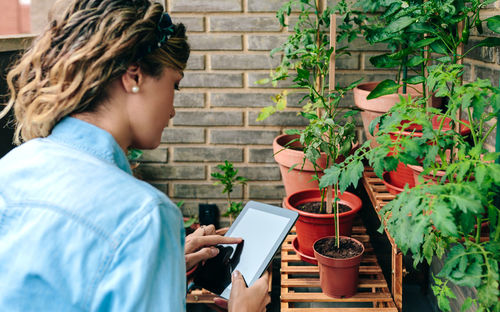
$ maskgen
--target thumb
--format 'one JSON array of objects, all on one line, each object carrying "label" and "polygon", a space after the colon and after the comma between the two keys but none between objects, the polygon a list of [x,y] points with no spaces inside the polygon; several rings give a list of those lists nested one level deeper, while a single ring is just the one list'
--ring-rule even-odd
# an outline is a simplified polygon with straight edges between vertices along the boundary
[{"label": "thumb", "polygon": [[235,292],[237,292],[247,287],[244,279],[242,275],[238,270],[234,270],[232,274],[232,287],[231,291],[232,293],[234,289]]}]

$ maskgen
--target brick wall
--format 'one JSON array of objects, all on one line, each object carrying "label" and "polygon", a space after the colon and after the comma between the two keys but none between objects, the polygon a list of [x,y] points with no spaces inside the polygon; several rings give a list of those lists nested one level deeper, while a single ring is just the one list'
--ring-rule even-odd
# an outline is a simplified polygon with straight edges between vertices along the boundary
[{"label": "brick wall", "polygon": [[[224,210],[224,196],[220,193],[221,188],[212,185],[210,174],[216,170],[216,165],[227,159],[233,162],[241,175],[250,178],[248,184],[235,190],[234,197],[246,201],[252,199],[280,205],[284,195],[279,170],[273,159],[271,146],[273,139],[285,129],[304,126],[307,122],[297,115],[301,94],[295,94],[289,97],[289,110],[257,123],[256,118],[261,108],[272,104],[270,97],[281,90],[268,85],[256,85],[255,81],[269,76],[269,71],[281,62],[279,56],[269,58],[269,52],[287,38],[289,29],[281,29],[274,12],[286,1],[280,0],[234,0],[202,1],[173,0],[168,2],[167,9],[175,21],[186,23],[193,52],[179,92],[175,98],[176,116],[164,133],[163,157],[168,159],[168,166],[156,162],[143,162],[139,168],[141,173],[159,171],[167,174],[143,175],[148,177],[175,201],[185,200],[184,214],[195,214],[200,202],[215,203]],[[390,78],[389,73],[365,68],[362,50],[371,52],[380,51],[380,46],[370,48],[361,41],[354,43],[352,57],[339,59],[337,63],[337,80],[343,84],[352,82],[361,75],[367,75],[369,81]],[[353,105],[351,95],[344,105]],[[144,156],[149,161],[152,154],[146,152]],[[279,87],[287,87],[291,83],[283,83]]]},{"label": "brick wall", "polygon": [[[176,116],[164,133],[164,144],[161,148],[161,157],[168,160],[168,166],[154,160],[155,156],[148,152],[144,155],[146,160],[140,167],[141,172],[157,173],[144,175],[168,194],[174,201],[185,200],[184,214],[195,214],[199,202],[217,203],[222,208],[224,200],[219,187],[212,186],[210,175],[215,169],[215,165],[225,160],[232,161],[242,174],[250,179],[249,184],[235,191],[235,197],[245,200],[254,199],[279,205],[284,195],[278,168],[272,157],[271,143],[274,137],[285,129],[304,125],[305,121],[296,116],[299,94],[289,97],[289,109],[262,122],[255,121],[260,108],[271,104],[270,96],[280,91],[268,85],[255,85],[255,81],[267,77],[271,68],[280,62],[278,57],[270,58],[268,52],[285,40],[291,29],[281,29],[274,12],[286,1],[282,0],[170,0],[166,6],[176,22],[183,22],[188,28],[189,40],[193,50],[186,75],[181,84],[181,90],[176,97]],[[357,40],[350,45],[351,55],[337,59],[336,80],[343,86],[364,76],[364,82],[381,80],[393,77],[393,72],[374,68],[369,62],[370,57],[384,50],[384,45],[370,46],[362,40]],[[498,86],[500,73],[500,55],[497,49],[484,48],[469,56],[467,63],[470,69],[469,80],[476,77],[489,78]],[[498,14],[500,2],[491,5],[482,13],[486,16]],[[343,105],[348,106],[354,105],[350,94]],[[284,83],[279,87],[286,87],[290,84]]]},{"label": "brick wall", "polygon": [[[176,22],[182,22],[187,26],[190,43],[193,51],[181,87],[175,98],[176,116],[164,132],[161,146],[156,151],[146,151],[138,171],[144,178],[165,192],[176,202],[185,200],[184,213],[188,215],[197,213],[198,203],[216,203],[223,210],[225,197],[221,194],[221,188],[213,185],[210,175],[215,169],[216,165],[228,160],[234,163],[240,174],[250,179],[247,186],[235,188],[234,197],[246,201],[252,199],[280,205],[284,194],[278,167],[273,160],[271,147],[272,139],[286,129],[305,125],[305,121],[297,116],[299,93],[288,97],[289,109],[262,122],[255,121],[258,112],[263,107],[271,104],[270,97],[280,91],[268,85],[255,85],[255,81],[268,76],[269,71],[279,62],[279,57],[269,58],[269,51],[284,41],[289,33],[289,29],[282,29],[275,17],[275,12],[286,0],[169,0],[165,6]],[[352,55],[338,58],[336,68],[336,81],[344,85],[365,76],[364,81],[375,81],[393,77],[393,72],[373,68],[369,62],[369,57],[384,50],[384,45],[369,46],[362,40],[356,40],[350,47]],[[466,62],[469,68],[466,79],[478,77],[491,79],[495,85],[499,85],[500,69],[500,54],[498,49],[483,48],[470,55]],[[33,32],[38,33],[46,24],[46,12],[54,0],[40,0],[32,2],[32,18]],[[500,0],[483,10],[484,17],[500,13]],[[343,105],[352,106],[352,95],[349,95]],[[481,40],[473,34],[470,40]],[[494,145],[494,137],[488,144]],[[280,87],[290,86],[284,82]],[[5,45],[4,41],[0,41],[0,46]]]}]

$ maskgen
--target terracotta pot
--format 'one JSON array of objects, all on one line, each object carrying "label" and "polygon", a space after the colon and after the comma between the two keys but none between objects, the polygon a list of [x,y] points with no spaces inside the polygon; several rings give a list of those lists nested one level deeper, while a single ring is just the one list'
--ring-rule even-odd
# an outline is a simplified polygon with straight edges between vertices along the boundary
[{"label": "terracotta pot", "polygon": [[[418,179],[414,175],[414,171],[411,167],[399,162],[399,163],[395,171],[389,171],[389,177],[391,181],[391,184],[399,188],[403,188],[407,183],[410,188],[414,187],[417,183]],[[409,136],[422,137],[423,134],[421,125],[413,125],[405,130],[398,133],[391,133],[390,135],[393,142],[397,140],[399,134],[405,136]],[[434,129],[436,130],[439,129],[440,123],[442,119],[438,116],[434,116],[431,121]],[[451,118],[446,118],[443,125],[442,130],[444,131],[448,131],[452,129],[450,125],[451,121]],[[466,136],[470,134],[470,128],[460,125],[460,133],[462,136]],[[429,144],[433,144],[431,141]]]},{"label": "terracotta pot", "polygon": [[[421,175],[425,182],[426,181],[432,180],[434,182],[431,182],[437,184],[446,173],[445,171],[439,170],[436,172],[432,172],[428,175]],[[412,170],[412,172],[414,180],[415,185],[421,184],[420,183],[418,178],[424,170],[423,166],[409,165],[410,170]]]},{"label": "terracotta pot", "polygon": [[[290,135],[284,134],[275,138],[273,142],[273,152],[275,161],[279,164],[282,179],[285,189],[286,195],[289,195],[298,191],[313,188],[319,188],[317,180],[313,180],[313,176],[317,174],[320,178],[323,174],[323,170],[326,168],[327,162],[327,157],[325,153],[321,153],[321,157],[317,160],[317,164],[321,169],[316,173],[313,165],[310,161],[306,160],[303,166],[304,156],[300,142],[297,141],[289,145],[293,148],[285,148],[289,142],[300,137],[297,135]],[[340,162],[345,159],[343,156],[339,156],[335,162]],[[295,165],[295,166],[291,171],[290,169]]]},{"label": "terracotta pot", "polygon": [[404,188],[405,185],[408,184],[408,187],[411,188],[415,186],[413,171],[406,165],[401,162],[399,162],[397,167],[396,170],[388,172],[389,179],[391,182],[391,184],[398,188]]},{"label": "terracotta pot", "polygon": [[[375,99],[367,100],[368,94],[381,82],[368,82],[366,83],[362,83],[353,89],[355,105],[364,110],[361,114],[364,129],[367,140],[371,140],[371,146],[375,147],[377,144],[368,130],[371,122],[376,118],[384,113],[388,112],[391,107],[400,102],[399,95],[403,95],[401,87],[397,93],[382,96]],[[422,86],[418,85],[407,89],[408,94],[410,94],[412,98],[416,98],[421,94]],[[441,103],[441,98],[432,97],[432,107],[440,107]]]},{"label": "terracotta pot", "polygon": [[384,172],[383,175],[383,180],[382,178],[383,183],[387,188],[390,194],[396,195],[402,192],[404,189],[394,185],[391,180],[390,175],[389,177],[389,172]]},{"label": "terracotta pot", "polygon": [[[300,205],[309,202],[321,202],[321,195],[319,189],[309,189],[296,192],[286,197],[283,202],[283,207],[295,211],[299,213],[299,217],[295,224],[299,248],[302,253],[310,257],[314,256],[313,247],[313,243],[320,238],[335,234],[334,214],[321,214],[305,212],[295,208]],[[362,203],[361,199],[355,195],[349,192],[344,192],[343,194],[337,193],[340,199],[339,203],[346,205],[352,210],[339,214],[339,231],[341,236],[350,236],[352,232],[352,226],[353,220],[357,212],[361,209]]]},{"label": "terracotta pot", "polygon": [[[321,254],[314,247],[314,254],[318,262],[321,288],[322,290],[327,296],[337,298],[347,298],[356,295],[359,278],[359,268],[362,256],[365,249],[362,243],[353,238],[347,237],[340,237],[342,238],[351,240],[362,247],[362,252],[358,255],[351,258],[339,259],[325,256]],[[331,236],[322,238],[316,241],[314,245],[316,246],[316,243],[325,239],[335,239]]]}]

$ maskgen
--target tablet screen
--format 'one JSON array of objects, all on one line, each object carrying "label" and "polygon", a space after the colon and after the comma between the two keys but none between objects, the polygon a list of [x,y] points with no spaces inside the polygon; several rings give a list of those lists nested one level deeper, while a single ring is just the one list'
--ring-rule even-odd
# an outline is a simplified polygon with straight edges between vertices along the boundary
[{"label": "tablet screen", "polygon": [[[230,277],[230,273],[235,269],[241,272],[248,286],[251,286],[260,277],[279,248],[295,222],[298,216],[296,212],[282,208],[252,201],[249,201],[245,207],[228,231],[225,236],[236,237],[242,237],[244,241],[242,246],[238,248],[234,245],[224,245],[230,255],[228,261],[228,256],[222,257],[217,257],[230,264],[225,266],[219,263],[215,264],[206,262],[211,266],[205,272],[201,272],[204,277],[197,280],[201,286],[219,295],[224,298],[228,299],[231,290]],[[220,259],[212,261],[220,262]]]}]

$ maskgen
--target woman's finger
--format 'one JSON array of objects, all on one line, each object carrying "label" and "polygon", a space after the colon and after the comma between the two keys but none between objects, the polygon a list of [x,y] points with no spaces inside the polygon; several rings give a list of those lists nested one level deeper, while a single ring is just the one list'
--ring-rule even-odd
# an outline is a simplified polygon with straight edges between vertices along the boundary
[{"label": "woman's finger", "polygon": [[203,248],[197,252],[191,253],[185,255],[186,266],[186,270],[188,270],[188,271],[198,263],[200,262],[214,257],[219,253],[219,249],[218,249],[214,247],[206,247],[208,248]]},{"label": "woman's finger", "polygon": [[242,238],[238,238],[228,237],[216,235],[211,235],[207,236],[196,236],[188,238],[186,236],[185,249],[185,254],[187,254],[195,252],[202,248],[210,246],[214,246],[220,244],[237,244],[243,242]]},{"label": "woman's finger", "polygon": [[193,236],[201,236],[212,235],[216,234],[215,226],[211,224],[212,225],[202,225],[192,233],[186,237]]}]

